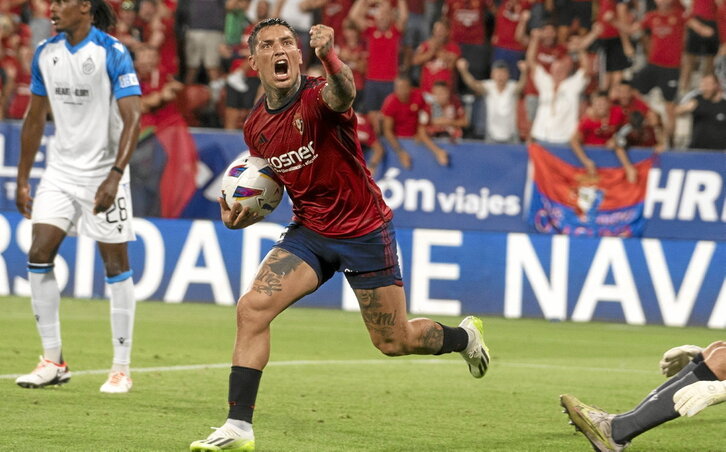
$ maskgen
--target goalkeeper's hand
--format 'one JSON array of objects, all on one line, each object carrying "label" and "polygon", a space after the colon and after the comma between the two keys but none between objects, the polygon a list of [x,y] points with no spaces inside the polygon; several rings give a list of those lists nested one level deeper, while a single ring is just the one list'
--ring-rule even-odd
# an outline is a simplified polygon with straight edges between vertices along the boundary
[{"label": "goalkeeper's hand", "polygon": [[692,360],[695,356],[703,351],[703,348],[693,345],[683,345],[681,346],[675,347],[665,352],[660,362],[661,372],[667,377],[671,377],[677,373]]},{"label": "goalkeeper's hand", "polygon": [[726,381],[699,381],[682,388],[673,395],[676,410],[683,416],[693,416],[709,406],[715,405],[726,401]]}]

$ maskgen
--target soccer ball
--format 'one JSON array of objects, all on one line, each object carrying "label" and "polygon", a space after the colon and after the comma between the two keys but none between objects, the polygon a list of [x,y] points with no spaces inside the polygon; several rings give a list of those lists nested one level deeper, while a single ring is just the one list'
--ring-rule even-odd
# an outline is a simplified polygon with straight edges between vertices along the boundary
[{"label": "soccer ball", "polygon": [[249,207],[251,212],[263,217],[269,214],[277,207],[281,200],[284,187],[272,167],[262,158],[248,156],[239,158],[232,162],[225,172],[221,183],[222,194],[230,208],[234,202],[238,202],[244,207]]}]

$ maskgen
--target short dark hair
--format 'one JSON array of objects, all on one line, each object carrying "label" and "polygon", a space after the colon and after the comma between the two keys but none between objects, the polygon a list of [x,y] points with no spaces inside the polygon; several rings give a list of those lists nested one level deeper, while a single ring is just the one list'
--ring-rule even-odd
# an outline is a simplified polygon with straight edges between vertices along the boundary
[{"label": "short dark hair", "polygon": [[294,29],[288,22],[281,18],[269,18],[259,22],[254,28],[248,40],[248,44],[251,54],[254,55],[257,41],[257,36],[261,29],[266,27],[278,25],[283,26],[287,28],[292,32],[293,36],[297,36]]}]

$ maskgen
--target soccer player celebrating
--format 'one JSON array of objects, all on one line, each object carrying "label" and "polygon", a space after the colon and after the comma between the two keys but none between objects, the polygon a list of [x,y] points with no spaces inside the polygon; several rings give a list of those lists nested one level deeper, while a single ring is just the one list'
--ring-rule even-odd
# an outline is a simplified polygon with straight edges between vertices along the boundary
[{"label": "soccer player celebrating", "polygon": [[[281,312],[303,296],[314,291],[337,271],[343,271],[358,299],[365,324],[374,345],[387,356],[461,352],[475,378],[483,377],[489,365],[489,354],[482,337],[483,327],[480,318],[466,317],[458,327],[449,327],[425,318],[407,320],[405,296],[396,253],[395,232],[391,223],[392,214],[366,167],[357,136],[355,115],[351,107],[355,97],[354,81],[351,69],[340,61],[333,50],[333,29],[317,24],[310,29],[311,46],[325,68],[326,78],[311,78],[300,74],[301,56],[293,30],[284,20],[273,18],[258,23],[250,37],[250,64],[259,74],[265,94],[253,109],[244,126],[244,137],[252,155],[271,162],[293,202],[294,218],[283,236],[264,259],[253,283],[237,303],[237,331],[229,383],[229,414],[226,423],[207,438],[191,444],[191,451],[224,450],[246,451],[255,449],[252,419],[259,382],[270,355],[270,323]],[[260,219],[236,202],[231,207],[220,197],[222,220],[228,228],[237,229],[251,225]]]},{"label": "soccer player celebrating", "polygon": [[[140,114],[140,88],[129,53],[121,43],[103,31],[114,23],[114,14],[105,0],[52,0],[50,8],[52,22],[58,34],[38,45],[32,64],[31,101],[21,134],[21,155],[18,167],[16,205],[20,212],[32,221],[32,241],[28,256],[28,267],[32,306],[44,351],[39,364],[31,373],[18,377],[16,383],[22,387],[33,388],[69,382],[71,374],[62,354],[59,315],[60,293],[54,272],[54,258],[67,233],[79,233],[96,240],[104,263],[111,304],[111,320],[114,355],[110,375],[100,390],[109,393],[126,393],[132,386],[129,369],[135,302],[127,252],[127,242],[135,239],[131,223],[132,210],[126,168],[138,139]],[[42,138],[48,112],[53,114],[56,135],[48,144],[48,163],[34,199],[30,195],[29,174]]]},{"label": "soccer player celebrating", "polygon": [[726,401],[726,341],[716,341],[704,349],[698,346],[686,345],[673,348],[665,352],[660,362],[661,371],[666,376],[671,378],[650,393],[637,407],[626,413],[614,415],[585,404],[570,395],[562,395],[560,399],[563,407],[577,429],[583,433],[597,452],[615,452],[622,451],[634,437],[680,416],[693,416],[709,406],[715,405]]}]

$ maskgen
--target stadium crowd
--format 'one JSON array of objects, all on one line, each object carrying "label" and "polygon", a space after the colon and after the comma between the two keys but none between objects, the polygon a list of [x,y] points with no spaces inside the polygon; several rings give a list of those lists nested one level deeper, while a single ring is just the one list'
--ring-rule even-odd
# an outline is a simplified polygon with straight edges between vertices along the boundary
[{"label": "stadium crowd", "polygon": [[[260,93],[260,81],[247,63],[247,37],[255,24],[266,17],[280,16],[297,30],[306,72],[315,73],[317,61],[309,46],[308,30],[316,22],[334,27],[338,55],[353,69],[358,95],[354,106],[361,119],[364,145],[376,146],[375,161],[381,160],[377,136],[382,135],[405,167],[412,163],[397,138],[416,138],[430,149],[440,164],[447,165],[448,157],[439,140],[482,139],[494,143],[518,143],[529,139],[571,145],[585,167],[595,169],[582,146],[604,145],[621,150],[629,146],[649,146],[661,150],[671,146],[723,150],[726,144],[726,0],[334,0],[108,0],[119,18],[112,33],[132,51],[144,93],[145,123],[157,124],[169,115],[182,115],[189,125],[238,129]],[[0,119],[22,119],[30,98],[30,71],[35,45],[53,34],[48,0],[0,0]]]}]

